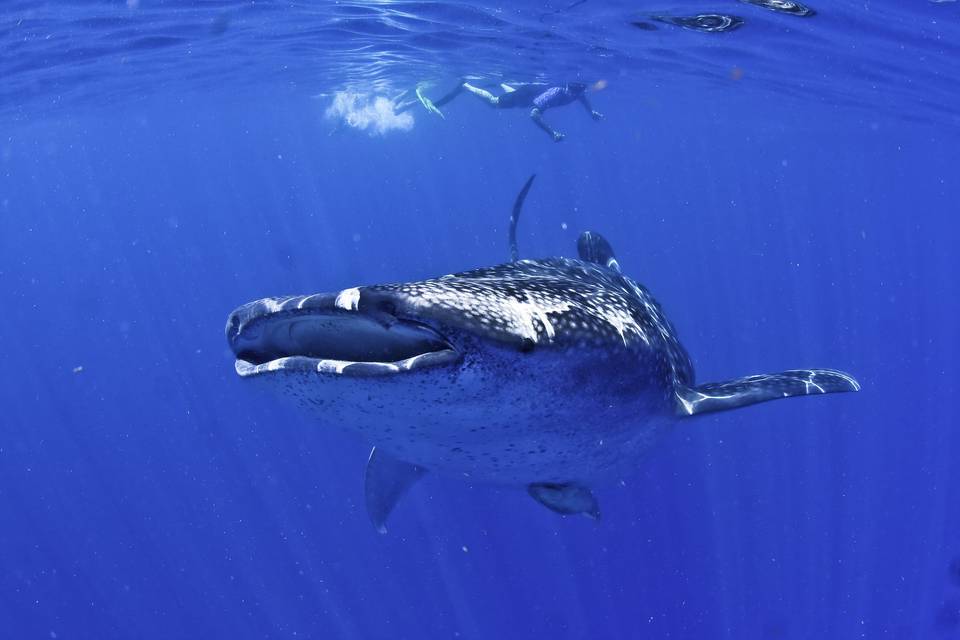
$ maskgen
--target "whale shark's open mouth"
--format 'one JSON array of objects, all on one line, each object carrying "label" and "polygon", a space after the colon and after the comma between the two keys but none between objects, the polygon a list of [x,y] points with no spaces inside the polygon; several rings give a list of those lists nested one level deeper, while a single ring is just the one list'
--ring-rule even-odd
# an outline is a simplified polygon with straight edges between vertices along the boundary
[{"label": "whale shark's open mouth", "polygon": [[260,300],[237,309],[227,322],[227,338],[236,357],[236,369],[239,376],[248,377],[280,371],[313,371],[326,374],[358,376],[390,375],[427,367],[451,363],[460,359],[460,353],[434,328],[413,320],[398,318],[384,310],[362,311],[343,303],[343,299],[328,294],[304,297]]}]

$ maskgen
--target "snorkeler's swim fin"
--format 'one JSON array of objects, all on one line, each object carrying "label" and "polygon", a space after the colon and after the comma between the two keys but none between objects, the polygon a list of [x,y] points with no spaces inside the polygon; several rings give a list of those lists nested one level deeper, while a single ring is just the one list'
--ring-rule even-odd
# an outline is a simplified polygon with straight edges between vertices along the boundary
[{"label": "snorkeler's swim fin", "polygon": [[423,86],[417,86],[416,91],[416,96],[425,109],[429,112],[434,113],[445,119],[443,114],[428,97],[423,94]]}]

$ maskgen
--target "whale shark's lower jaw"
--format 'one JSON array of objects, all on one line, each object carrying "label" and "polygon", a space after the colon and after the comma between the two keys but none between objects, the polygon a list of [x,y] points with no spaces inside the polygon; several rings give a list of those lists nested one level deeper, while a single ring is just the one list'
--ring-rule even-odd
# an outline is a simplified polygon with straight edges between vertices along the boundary
[{"label": "whale shark's lower jaw", "polygon": [[341,293],[279,298],[265,298],[240,307],[231,314],[226,329],[228,341],[236,357],[235,368],[240,377],[252,377],[280,372],[312,372],[325,375],[360,377],[394,375],[458,362],[463,355],[436,329],[424,323],[394,316],[389,307],[360,310],[349,289]]},{"label": "whale shark's lower jaw", "polygon": [[393,362],[348,361],[332,359],[291,356],[279,358],[260,364],[256,364],[238,358],[235,363],[236,373],[242,377],[250,377],[279,372],[314,372],[321,374],[355,377],[369,377],[391,375],[434,366],[453,364],[460,360],[460,354],[451,348],[441,351],[428,353]]}]

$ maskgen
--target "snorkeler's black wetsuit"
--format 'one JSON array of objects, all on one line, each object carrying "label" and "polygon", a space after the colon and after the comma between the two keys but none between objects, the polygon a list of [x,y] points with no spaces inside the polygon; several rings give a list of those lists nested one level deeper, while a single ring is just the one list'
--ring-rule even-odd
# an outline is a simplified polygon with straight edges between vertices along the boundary
[{"label": "snorkeler's black wetsuit", "polygon": [[515,90],[499,95],[497,106],[501,108],[536,107],[542,111],[553,107],[562,106],[578,100],[582,92],[574,92],[568,85],[552,86],[541,84],[519,85]]},{"label": "snorkeler's black wetsuit", "polygon": [[[542,111],[554,107],[562,106],[578,100],[584,91],[576,91],[568,85],[550,85],[542,83],[531,83],[529,84],[522,84],[496,97],[496,102],[492,105],[501,108],[530,108],[534,107]],[[432,103],[438,108],[444,106],[458,96],[463,91],[463,85],[459,85],[454,90]]]}]

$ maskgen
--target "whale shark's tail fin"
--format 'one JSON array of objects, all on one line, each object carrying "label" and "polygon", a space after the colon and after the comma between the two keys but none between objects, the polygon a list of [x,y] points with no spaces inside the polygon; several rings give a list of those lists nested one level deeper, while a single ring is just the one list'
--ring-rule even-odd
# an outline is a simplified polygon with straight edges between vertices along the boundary
[{"label": "whale shark's tail fin", "polygon": [[776,374],[755,375],[718,383],[709,383],[693,387],[686,387],[677,391],[678,411],[681,415],[694,415],[727,410],[776,399],[797,396],[859,391],[861,385],[851,376],[843,372],[827,369],[787,370]]},{"label": "whale shark's tail fin", "polygon": [[528,179],[517,196],[511,213],[509,229],[509,242],[511,254],[511,261],[516,262],[519,258],[519,251],[516,236],[516,230],[523,204],[537,174],[532,174]]}]

